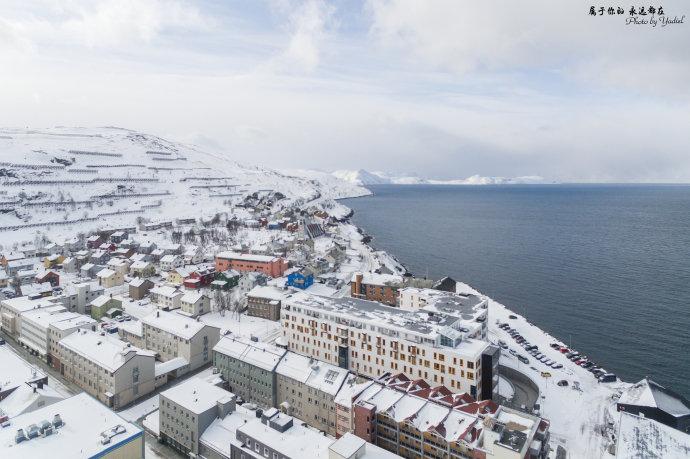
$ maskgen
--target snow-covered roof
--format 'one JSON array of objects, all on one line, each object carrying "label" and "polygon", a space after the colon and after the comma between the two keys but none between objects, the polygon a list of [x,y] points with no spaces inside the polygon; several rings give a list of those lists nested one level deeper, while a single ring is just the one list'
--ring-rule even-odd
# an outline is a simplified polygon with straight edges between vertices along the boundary
[{"label": "snow-covered roof", "polygon": [[155,353],[137,348],[109,334],[105,335],[87,330],[81,330],[67,336],[60,341],[60,345],[76,353],[93,362],[99,366],[113,372],[119,368],[134,355],[139,355],[153,358]]},{"label": "snow-covered roof", "polygon": [[351,282],[355,282],[358,275],[362,274],[362,283],[366,284],[383,286],[388,285],[401,285],[403,282],[403,277],[398,275],[388,274],[380,274],[372,272],[354,272],[351,277]]},{"label": "snow-covered roof", "polygon": [[168,399],[195,414],[200,414],[216,407],[217,402],[227,402],[235,395],[225,390],[197,377],[193,377],[161,393],[162,396]]},{"label": "snow-covered roof", "polygon": [[[98,457],[120,445],[128,443],[135,437],[142,435],[142,429],[129,422],[87,394],[81,393],[72,397],[15,417],[12,421],[13,427],[0,429],[0,447],[3,459],[20,459],[46,457],[53,459],[71,459],[79,457]],[[17,429],[40,423],[45,420],[52,422],[55,414],[59,414],[64,424],[51,435],[38,437],[18,443],[14,442]],[[109,443],[105,444],[101,442],[103,432],[112,437]],[[116,431],[111,430],[118,427]]]},{"label": "snow-covered roof", "polygon": [[142,318],[141,321],[145,324],[155,328],[160,329],[184,339],[191,339],[206,326],[212,327],[212,326],[177,313],[159,310]]},{"label": "snow-covered roof", "polygon": [[178,259],[178,255],[174,255],[168,254],[170,255],[165,255],[161,258],[160,262],[163,263],[171,263]]},{"label": "snow-covered roof", "polygon": [[99,307],[104,305],[107,303],[112,299],[113,299],[111,295],[103,294],[92,300],[91,305],[94,306]]},{"label": "snow-covered roof", "polygon": [[215,256],[218,258],[232,260],[250,261],[255,262],[266,263],[276,261],[277,257],[265,255],[248,254],[236,252],[228,251],[220,252]]},{"label": "snow-covered roof", "polygon": [[12,388],[15,388],[29,381],[45,377],[40,368],[31,365],[26,361],[19,357],[9,345],[0,346],[0,368],[2,368],[2,375],[0,378],[0,392],[6,391]]},{"label": "snow-covered roof", "polygon": [[616,449],[616,459],[651,459],[684,458],[690,457],[690,435],[681,431],[665,425],[649,418],[641,417],[625,412],[621,412]]},{"label": "snow-covered roof", "polygon": [[130,268],[134,270],[139,269],[143,269],[147,268],[153,264],[149,262],[142,260],[136,260],[138,261],[134,261],[131,265]]},{"label": "snow-covered roof", "polygon": [[33,300],[26,296],[2,300],[2,305],[16,313],[20,313],[34,309],[45,307],[50,307],[55,306],[55,303],[46,298],[41,298]]},{"label": "snow-covered roof", "polygon": [[97,273],[96,276],[100,278],[107,278],[112,276],[116,274],[116,272],[110,269],[106,268],[104,268]]},{"label": "snow-covered roof", "polygon": [[[432,312],[422,310],[412,311],[385,305],[381,303],[350,297],[337,298],[312,295],[307,292],[300,291],[292,294],[284,300],[285,304],[300,310],[310,310],[343,319],[348,323],[356,323],[386,328],[394,330],[404,336],[416,336],[418,341],[430,339],[434,340],[442,336],[443,327],[451,327],[456,330],[467,323],[468,319],[449,314]],[[443,348],[456,350],[464,355],[479,355],[488,346],[488,342],[478,339],[466,338],[458,343],[454,343]]]},{"label": "snow-covered roof", "polygon": [[401,457],[396,454],[388,451],[364,440],[350,432],[347,432],[330,446],[329,449],[341,457],[347,458],[368,459],[393,459]]},{"label": "snow-covered roof", "polygon": [[272,286],[263,286],[257,285],[250,290],[247,294],[248,297],[252,297],[261,298],[280,301],[286,297],[285,292],[278,289]]},{"label": "snow-covered roof", "polygon": [[204,295],[202,292],[192,291],[188,291],[184,293],[184,295],[180,298],[181,302],[190,304],[194,304],[196,303],[204,297]]},{"label": "snow-covered roof", "polygon": [[626,391],[621,396],[618,403],[623,404],[657,408],[664,411],[669,414],[676,417],[690,415],[690,403],[679,395],[652,381],[644,378],[643,380],[633,385]]},{"label": "snow-covered roof", "polygon": [[376,391],[380,390],[382,386],[373,384],[375,383],[370,380],[366,380],[363,382],[358,383],[355,379],[350,379],[343,385],[334,400],[335,403],[349,408],[354,400],[367,389],[373,387]]},{"label": "snow-covered roof", "polygon": [[49,385],[43,384],[40,388],[35,384],[20,384],[16,389],[0,401],[0,412],[5,414],[12,418],[20,415],[31,408],[34,403],[40,403],[47,404],[65,398]]},{"label": "snow-covered roof", "polygon": [[243,446],[236,438],[236,433],[237,429],[246,423],[256,418],[255,412],[241,406],[237,406],[235,411],[226,416],[222,419],[216,418],[200,437],[200,442],[211,447],[215,450],[225,455],[225,457],[232,457],[231,446],[233,444],[239,448]]},{"label": "snow-covered roof", "polygon": [[212,350],[229,356],[265,370],[273,371],[287,351],[284,349],[264,343],[256,342],[239,338],[226,336],[221,339]]},{"label": "snow-covered roof", "polygon": [[173,371],[181,368],[189,364],[189,363],[185,358],[181,357],[176,357],[171,359],[164,362],[155,362],[155,370],[154,372],[156,377],[169,373]]},{"label": "snow-covered roof", "polygon": [[134,287],[137,288],[141,286],[146,282],[148,281],[147,279],[143,278],[134,278],[133,280],[129,282],[129,285]]},{"label": "snow-covered roof", "polygon": [[[237,430],[249,436],[258,442],[274,450],[279,451],[286,457],[303,459],[318,458],[326,459],[328,455],[328,449],[334,440],[313,429],[303,426],[293,419],[293,425],[284,432],[280,432],[273,428],[261,422],[260,418],[255,418],[241,426]],[[279,412],[276,417],[287,420],[292,417]]]},{"label": "snow-covered roof", "polygon": [[183,295],[183,293],[175,287],[169,286],[155,286],[149,292],[155,295],[158,295],[169,298],[172,298],[176,296]]},{"label": "snow-covered roof", "polygon": [[300,382],[318,390],[334,396],[340,389],[350,373],[345,369],[291,352],[287,352],[276,368],[276,372],[279,374]]}]

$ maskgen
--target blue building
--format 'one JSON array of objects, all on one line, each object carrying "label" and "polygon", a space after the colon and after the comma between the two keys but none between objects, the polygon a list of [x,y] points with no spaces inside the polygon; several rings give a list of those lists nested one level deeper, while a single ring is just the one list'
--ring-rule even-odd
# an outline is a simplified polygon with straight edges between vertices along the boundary
[{"label": "blue building", "polygon": [[314,277],[312,272],[307,269],[302,269],[292,273],[287,276],[287,281],[286,285],[289,286],[301,289],[306,289],[312,285],[314,281]]}]

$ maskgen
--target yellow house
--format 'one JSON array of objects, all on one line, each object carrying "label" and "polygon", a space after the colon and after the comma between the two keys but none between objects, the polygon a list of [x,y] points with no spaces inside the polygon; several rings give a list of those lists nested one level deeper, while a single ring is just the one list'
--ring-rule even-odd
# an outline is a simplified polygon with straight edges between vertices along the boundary
[{"label": "yellow house", "polygon": [[167,282],[177,285],[182,285],[184,281],[190,274],[190,272],[184,268],[176,268],[168,273]]},{"label": "yellow house", "polygon": [[57,254],[53,254],[55,255],[46,256],[43,261],[44,266],[46,269],[50,269],[55,267],[59,264],[63,262],[65,258],[63,255]]}]

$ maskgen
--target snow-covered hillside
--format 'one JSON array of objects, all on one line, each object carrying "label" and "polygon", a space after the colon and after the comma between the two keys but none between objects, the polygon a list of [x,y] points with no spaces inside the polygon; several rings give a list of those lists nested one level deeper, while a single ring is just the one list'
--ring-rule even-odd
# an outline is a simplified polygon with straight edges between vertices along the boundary
[{"label": "snow-covered hillside", "polygon": [[464,179],[442,180],[427,179],[414,176],[400,176],[377,171],[371,172],[361,169],[356,171],[348,170],[339,170],[332,173],[335,177],[353,184],[365,186],[369,185],[392,184],[410,185],[425,184],[448,185],[492,185],[515,184],[526,184],[543,183],[544,179],[539,176],[528,176],[508,178],[504,177],[489,177],[474,175]]},{"label": "snow-covered hillside", "polygon": [[337,179],[326,173],[299,171],[289,174],[260,167],[241,165],[229,155],[205,152],[196,147],[168,141],[155,136],[118,128],[66,128],[61,127],[40,130],[0,129],[0,245],[33,240],[38,233],[52,239],[100,228],[134,226],[136,221],[167,221],[178,218],[209,217],[219,212],[228,212],[248,195],[277,193],[272,198],[278,206],[307,205],[339,198],[366,195],[369,191],[359,186]]},{"label": "snow-covered hillside", "polygon": [[369,172],[363,169],[355,171],[347,170],[342,170],[334,171],[332,175],[347,182],[364,186],[369,185],[388,184],[392,183],[390,179],[382,174]]}]

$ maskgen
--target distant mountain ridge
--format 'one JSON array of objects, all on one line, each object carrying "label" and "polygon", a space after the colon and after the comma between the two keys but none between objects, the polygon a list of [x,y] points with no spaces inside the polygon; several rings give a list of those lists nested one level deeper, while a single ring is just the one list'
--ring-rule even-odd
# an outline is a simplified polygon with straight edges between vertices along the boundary
[{"label": "distant mountain ridge", "polygon": [[490,177],[474,175],[464,179],[441,180],[427,179],[414,176],[401,176],[393,175],[378,171],[371,172],[363,169],[354,171],[352,170],[338,170],[331,173],[336,177],[349,183],[361,186],[371,185],[394,184],[416,185],[421,184],[460,185],[490,185],[513,184],[544,183],[544,179],[539,176],[525,176],[508,178],[504,177]]}]

